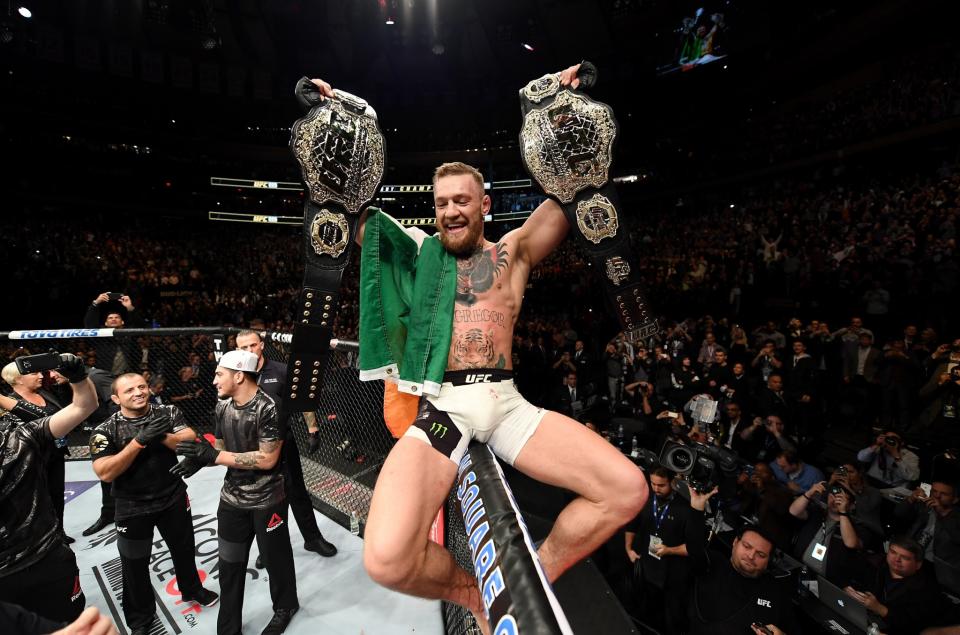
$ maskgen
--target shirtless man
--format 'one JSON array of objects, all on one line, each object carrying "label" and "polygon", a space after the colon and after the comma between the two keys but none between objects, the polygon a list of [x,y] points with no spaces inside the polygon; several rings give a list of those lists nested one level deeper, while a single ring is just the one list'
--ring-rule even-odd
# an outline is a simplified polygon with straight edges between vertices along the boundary
[{"label": "shirtless man", "polygon": [[[489,632],[476,579],[457,565],[448,551],[427,538],[431,524],[454,483],[460,459],[472,437],[484,442],[503,460],[535,479],[579,494],[562,512],[538,552],[546,575],[550,582],[597,548],[641,511],[649,493],[642,471],[604,439],[568,417],[529,404],[517,391],[512,380],[511,349],[514,329],[530,271],[563,241],[570,227],[559,205],[548,198],[522,225],[494,244],[483,237],[483,218],[491,209],[491,198],[484,193],[482,175],[475,169],[457,162],[438,167],[433,178],[437,235],[446,250],[457,257],[457,286],[447,370],[439,397],[422,397],[418,417],[447,418],[451,432],[435,447],[426,431],[415,424],[400,438],[384,463],[373,496],[367,522],[364,546],[364,566],[373,580],[386,587],[412,595],[457,603],[472,612],[485,632]],[[467,384],[463,370],[474,376],[478,368],[490,374],[494,383]],[[576,65],[562,72],[561,84],[577,87]],[[322,96],[333,97],[332,86],[315,78]],[[363,239],[362,225],[356,242]]]}]

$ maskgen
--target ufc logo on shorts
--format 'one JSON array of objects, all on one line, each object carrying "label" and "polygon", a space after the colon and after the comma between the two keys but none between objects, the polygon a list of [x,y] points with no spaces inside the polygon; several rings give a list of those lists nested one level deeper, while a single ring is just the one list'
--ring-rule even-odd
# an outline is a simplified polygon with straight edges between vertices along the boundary
[{"label": "ufc logo on shorts", "polygon": [[761,599],[758,598],[757,602],[758,606],[769,608],[772,608],[771,604],[769,600]]},{"label": "ufc logo on shorts", "polygon": [[118,533],[126,533],[127,531],[127,527],[118,525],[117,524],[116,529]]},{"label": "ufc logo on shorts", "polygon": [[467,374],[464,380],[466,384],[483,383],[489,383],[492,376],[491,374]]}]

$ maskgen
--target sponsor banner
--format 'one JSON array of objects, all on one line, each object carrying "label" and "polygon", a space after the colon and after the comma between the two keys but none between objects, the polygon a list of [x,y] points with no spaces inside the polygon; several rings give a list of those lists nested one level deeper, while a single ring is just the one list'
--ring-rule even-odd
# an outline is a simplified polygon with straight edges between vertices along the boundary
[{"label": "sponsor banner", "polygon": [[12,340],[64,339],[75,338],[88,338],[113,337],[114,328],[76,328],[72,329],[27,330],[9,331],[8,338]]},{"label": "sponsor banner", "polygon": [[[171,555],[163,538],[158,536],[152,547],[148,569],[157,603],[158,610],[150,629],[151,635],[182,633],[201,627],[203,632],[212,632],[216,625],[217,607],[206,607],[182,599]],[[122,616],[122,592],[123,588],[121,562],[115,545],[118,535],[114,526],[92,538],[82,551],[91,551],[95,559],[92,570],[103,597],[115,619]],[[210,580],[218,580],[218,533],[216,513],[193,513],[193,526],[195,545],[195,560],[201,581],[209,589],[218,590],[218,585]],[[248,565],[247,574],[247,595],[259,599],[269,595],[265,573]],[[89,561],[87,557],[78,555],[78,560]]]}]

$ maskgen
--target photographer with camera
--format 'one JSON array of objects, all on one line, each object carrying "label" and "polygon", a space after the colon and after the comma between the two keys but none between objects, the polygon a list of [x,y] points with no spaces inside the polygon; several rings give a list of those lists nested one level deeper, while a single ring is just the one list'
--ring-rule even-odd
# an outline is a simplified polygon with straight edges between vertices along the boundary
[{"label": "photographer with camera", "polygon": [[[102,328],[122,329],[126,327],[135,328],[142,327],[142,317],[135,309],[131,299],[128,295],[116,292],[103,292],[96,297],[88,307],[83,320],[84,328]],[[119,339],[112,337],[94,339],[94,348],[96,355],[96,367],[104,370],[115,376],[130,372],[139,372],[142,353],[135,338]]]},{"label": "photographer with camera", "polygon": [[777,347],[775,343],[772,339],[767,339],[763,343],[758,353],[751,362],[751,366],[759,371],[764,382],[767,382],[772,374],[778,371],[783,365],[777,354]]},{"label": "photographer with camera", "polygon": [[120,409],[96,428],[90,437],[90,449],[94,470],[102,482],[112,483],[111,492],[115,501],[115,519],[118,535],[117,543],[123,576],[123,608],[125,620],[133,635],[148,634],[156,611],[154,590],[150,582],[149,567],[155,529],[159,530],[169,549],[183,601],[212,606],[217,600],[217,594],[202,588],[194,559],[195,547],[192,518],[184,482],[168,471],[178,463],[174,450],[178,442],[194,441],[196,434],[187,424],[180,410],[174,405],[156,406],[150,403],[147,383],[141,375],[127,372],[113,381],[111,399]]},{"label": "photographer with camera", "polygon": [[773,549],[773,544],[760,528],[747,524],[739,529],[733,541],[732,550],[729,556],[708,547],[704,511],[707,501],[719,491],[715,488],[705,493],[690,489],[690,516],[686,525],[685,543],[692,572],[693,588],[688,601],[689,635],[740,635],[747,632],[762,635],[800,634],[793,611],[791,590],[766,572]]},{"label": "photographer with camera", "polygon": [[[0,465],[0,600],[16,604],[49,619],[66,622],[74,620],[83,609],[85,598],[79,588],[79,574],[74,553],[62,542],[60,526],[46,483],[45,460],[56,439],[65,437],[97,408],[97,398],[94,386],[87,378],[86,367],[80,358],[71,354],[56,355],[58,371],[69,380],[72,390],[72,402],[53,415],[25,422],[10,414],[0,417],[0,445],[4,459]],[[19,357],[18,365],[23,366],[39,356],[51,360],[53,355]]]},{"label": "photographer with camera", "polygon": [[686,622],[686,597],[671,590],[686,588],[690,569],[686,562],[687,550],[683,542],[690,513],[690,504],[672,488],[673,474],[663,467],[657,467],[648,474],[651,492],[650,502],[628,526],[625,532],[625,546],[627,555],[633,566],[633,579],[639,593],[639,614],[650,617],[651,626],[673,633],[683,632]]},{"label": "photographer with camera", "polygon": [[851,513],[854,519],[865,530],[862,534],[866,547],[872,550],[879,549],[886,531],[882,508],[884,499],[879,490],[867,483],[859,466],[853,463],[846,463],[836,468],[831,474],[828,482],[828,486],[838,483],[854,495],[856,504]]},{"label": "photographer with camera", "polygon": [[908,498],[897,505],[894,511],[895,516],[908,527],[906,534],[917,541],[923,548],[923,558],[933,570],[939,583],[953,594],[960,595],[960,514],[957,510],[957,504],[960,500],[955,483],[935,479],[929,486],[928,491],[920,487],[913,491]]},{"label": "photographer with camera", "polygon": [[[797,534],[794,555],[811,569],[841,587],[848,583],[851,572],[851,564],[856,562],[855,554],[863,548],[862,528],[851,512],[855,503],[855,496],[839,483],[828,486],[827,481],[821,481],[795,499],[789,509],[791,515],[806,522]],[[827,499],[825,509],[820,501],[825,494]]]},{"label": "photographer with camera", "polygon": [[750,426],[746,427],[739,433],[744,444],[738,451],[745,460],[752,461],[768,461],[783,451],[796,451],[796,444],[785,434],[783,421],[777,415],[771,415],[766,417],[755,417]]},{"label": "photographer with camera", "polygon": [[883,488],[906,487],[920,476],[918,456],[904,446],[903,439],[895,430],[887,430],[878,435],[873,444],[859,451],[856,459],[863,464],[868,464],[867,476]]}]

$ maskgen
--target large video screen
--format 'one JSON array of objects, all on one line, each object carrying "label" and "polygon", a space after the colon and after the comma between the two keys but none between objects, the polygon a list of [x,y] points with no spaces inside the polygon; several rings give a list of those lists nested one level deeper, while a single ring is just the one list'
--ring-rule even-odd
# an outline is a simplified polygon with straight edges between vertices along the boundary
[{"label": "large video screen", "polygon": [[671,26],[662,64],[657,69],[660,75],[671,73],[689,71],[704,65],[723,60],[727,57],[729,22],[733,12],[732,2],[726,0],[714,2],[678,2],[675,21]]}]

